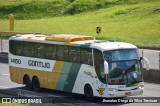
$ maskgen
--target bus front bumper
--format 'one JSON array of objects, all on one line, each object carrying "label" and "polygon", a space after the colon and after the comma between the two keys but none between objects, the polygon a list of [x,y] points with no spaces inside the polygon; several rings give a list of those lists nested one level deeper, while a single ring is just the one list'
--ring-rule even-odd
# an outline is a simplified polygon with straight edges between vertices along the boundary
[{"label": "bus front bumper", "polygon": [[128,91],[108,91],[108,97],[110,98],[123,97],[129,96],[142,95],[143,93],[143,88],[139,88],[139,89]]}]

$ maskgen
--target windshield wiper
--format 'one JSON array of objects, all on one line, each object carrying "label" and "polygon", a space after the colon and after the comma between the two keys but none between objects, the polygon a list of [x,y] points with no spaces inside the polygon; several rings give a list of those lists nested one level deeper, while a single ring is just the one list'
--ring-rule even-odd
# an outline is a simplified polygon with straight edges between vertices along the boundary
[{"label": "windshield wiper", "polygon": [[[132,68],[136,63],[136,61],[130,68],[126,69],[126,73],[130,73],[128,74],[133,78],[134,82],[138,82],[137,81],[134,77],[134,75],[133,77],[130,71]],[[127,76],[127,78],[128,78],[128,77]]]},{"label": "windshield wiper", "polygon": [[136,83],[137,81],[134,77],[134,75],[133,77],[130,71],[129,73],[132,78],[133,78]]}]

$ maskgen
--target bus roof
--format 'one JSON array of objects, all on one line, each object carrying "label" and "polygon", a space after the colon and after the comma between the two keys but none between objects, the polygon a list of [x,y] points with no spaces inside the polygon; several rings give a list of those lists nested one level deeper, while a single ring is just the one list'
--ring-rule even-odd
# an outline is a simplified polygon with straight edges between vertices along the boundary
[{"label": "bus roof", "polygon": [[51,35],[35,34],[26,34],[24,35],[18,35],[10,37],[10,40],[15,40],[36,42],[43,43],[47,42],[48,43],[58,44],[65,45],[69,45],[85,47],[90,48],[94,48],[98,49],[102,51],[110,50],[123,49],[133,49],[137,48],[136,46],[128,43],[119,42],[109,41],[96,40],[94,37],[90,36],[75,35],[71,34],[63,34]]},{"label": "bus roof", "polygon": [[95,44],[91,45],[91,48],[95,48],[101,50],[102,51],[111,50],[124,49],[134,49],[138,48],[134,45],[129,43],[119,42],[102,42],[100,43],[93,43]]}]

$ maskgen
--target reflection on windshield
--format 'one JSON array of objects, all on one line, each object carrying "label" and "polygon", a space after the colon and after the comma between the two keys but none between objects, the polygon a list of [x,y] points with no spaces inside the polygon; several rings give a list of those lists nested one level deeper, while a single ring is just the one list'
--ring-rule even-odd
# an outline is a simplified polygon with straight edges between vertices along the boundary
[{"label": "reflection on windshield", "polygon": [[132,60],[134,61],[126,61],[114,62],[110,62],[109,65],[110,69],[109,67],[110,74],[109,72],[109,82],[107,83],[112,84],[126,84],[130,83],[141,82],[142,80],[141,65],[139,61],[137,60],[138,61]]},{"label": "reflection on windshield", "polygon": [[105,60],[110,61],[117,61],[128,60],[139,59],[139,56],[136,49],[129,49],[125,50],[120,50],[110,51],[106,51],[104,52]]}]

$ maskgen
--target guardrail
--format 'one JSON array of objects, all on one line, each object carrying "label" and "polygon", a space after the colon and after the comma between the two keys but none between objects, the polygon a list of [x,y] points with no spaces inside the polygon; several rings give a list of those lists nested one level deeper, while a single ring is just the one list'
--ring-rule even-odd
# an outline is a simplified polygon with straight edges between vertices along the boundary
[{"label": "guardrail", "polygon": [[[149,60],[150,64],[150,68],[153,69],[160,70],[160,51],[158,50],[154,50],[154,52],[151,51],[153,50],[140,50],[142,58],[143,57],[145,57]],[[145,66],[144,65],[144,67],[145,67]]]},{"label": "guardrail", "polygon": [[0,52],[0,62],[7,63],[8,63],[8,53],[6,52]]}]

